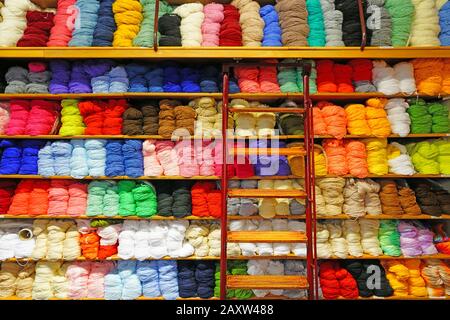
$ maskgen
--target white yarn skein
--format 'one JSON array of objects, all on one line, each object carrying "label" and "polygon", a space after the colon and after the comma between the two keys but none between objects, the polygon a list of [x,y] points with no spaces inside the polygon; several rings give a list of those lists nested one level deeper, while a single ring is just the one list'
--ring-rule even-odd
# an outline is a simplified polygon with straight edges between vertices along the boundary
[{"label": "white yarn skein", "polygon": [[[288,255],[291,251],[290,245],[286,243],[273,243],[274,255]],[[288,229],[288,223],[287,219],[273,219],[272,221],[272,225],[273,231],[287,231]]]},{"label": "white yarn skein", "polygon": [[194,247],[195,251],[195,255],[201,257],[207,256],[209,252],[208,240],[209,228],[209,224],[194,222],[196,223],[191,223],[186,232],[186,239],[188,239],[189,243]]},{"label": "white yarn skein", "polygon": [[364,253],[373,256],[378,256],[383,254],[380,245],[378,238],[379,220],[359,219],[361,239],[361,243]]},{"label": "white yarn skein", "polygon": [[183,220],[176,221],[172,221],[168,222],[168,230],[166,238],[166,243],[168,255],[175,258],[186,257],[192,256],[195,252],[194,247],[186,240],[185,240],[187,228],[189,227],[189,221]]},{"label": "white yarn skein", "polygon": [[[297,256],[306,256],[307,251],[306,243],[294,243],[290,245],[290,249],[293,254]],[[306,232],[306,224],[303,222],[294,220],[290,220],[288,223],[288,230],[291,231],[302,232]]]},{"label": "white yarn skein", "polygon": [[316,246],[317,250],[317,254],[319,258],[323,259],[327,259],[331,257],[332,255],[332,248],[330,243],[329,240],[330,233],[325,225],[321,223],[318,223],[316,227],[316,232],[317,242]]},{"label": "white yarn skein", "polygon": [[342,224],[343,235],[347,242],[349,254],[355,257],[361,257],[363,254],[363,249],[361,243],[360,227],[358,221],[352,220],[345,220]]},{"label": "white yarn skein", "polygon": [[[269,264],[269,260],[248,260],[247,265],[247,274],[252,275],[266,275],[268,272]],[[262,290],[252,289],[253,293],[258,297],[264,297],[270,293],[270,291],[268,290]]]},{"label": "white yarn skein", "polygon": [[40,260],[45,258],[47,254],[47,225],[48,225],[50,221],[46,220],[37,219],[33,221],[33,233],[36,237],[36,241],[34,249],[32,254],[32,258],[35,260]]},{"label": "white yarn skein", "polygon": [[394,69],[395,77],[399,82],[399,87],[401,92],[410,95],[416,92],[416,87],[414,75],[414,68],[411,62],[401,62],[394,65]]},{"label": "white yarn skein", "polygon": [[387,105],[386,103],[385,109],[387,113],[387,117],[390,123],[392,132],[399,135],[399,136],[403,137],[407,136],[410,132],[410,128],[411,120],[406,110],[409,108],[409,104],[404,99],[400,98],[395,98],[393,99],[389,99]]},{"label": "white yarn skein", "polygon": [[366,214],[365,205],[365,192],[358,187],[356,179],[347,179],[346,182],[343,193],[344,197],[343,212],[348,215],[355,218],[361,217]]},{"label": "white yarn skein", "polygon": [[[265,256],[269,256],[274,254],[274,249],[272,243],[257,243],[256,246],[257,247],[256,251],[258,255]],[[264,220],[259,222],[258,229],[256,230],[261,231],[271,231],[273,230],[272,225],[272,221],[268,220]]]},{"label": "white yarn skein", "polygon": [[69,227],[66,231],[65,234],[65,238],[63,241],[63,259],[69,261],[74,260],[81,256],[81,251],[80,242],[79,240],[80,236],[76,224],[72,222]]},{"label": "white yarn skein", "polygon": [[381,202],[379,197],[380,185],[374,181],[370,179],[358,179],[357,182],[358,189],[365,194],[364,200],[365,202],[365,210],[368,215],[378,215],[382,214]]},{"label": "white yarn skein", "polygon": [[392,95],[400,93],[399,81],[396,79],[394,69],[388,65],[384,60],[373,60],[373,66],[372,73],[373,83],[376,87],[378,91],[384,94],[388,95]]},{"label": "white yarn skein", "polygon": [[334,0],[320,0],[321,7],[323,13],[326,37],[326,46],[331,46],[344,47],[345,45],[342,39],[343,35],[342,27],[343,19],[343,15],[341,11],[335,9]]},{"label": "white yarn skein", "polygon": [[211,256],[220,256],[221,244],[221,232],[220,225],[216,223],[210,225],[210,231],[208,235],[208,241],[209,251],[208,255]]},{"label": "white yarn skein", "polygon": [[342,229],[338,221],[327,221],[325,224],[329,232],[330,236],[329,235],[330,242],[332,249],[334,255],[342,259],[347,258],[348,254],[348,246],[347,242],[345,238],[343,238],[343,234]]},{"label": "white yarn skein", "polygon": [[146,225],[142,224],[140,228],[143,230],[147,238],[148,242],[147,251],[148,249],[148,256],[154,259],[160,259],[168,255],[168,251],[166,243],[166,239],[169,227],[165,221],[151,221]]},{"label": "white yarn skein", "polygon": [[122,259],[126,260],[134,258],[135,254],[135,235],[139,228],[139,221],[129,220],[125,220],[123,224],[119,235],[118,256]]},{"label": "white yarn skein", "polygon": [[416,173],[410,157],[407,152],[407,150],[405,146],[400,144],[396,142],[393,142],[389,144],[394,147],[400,151],[401,155],[395,158],[391,159],[388,160],[389,170],[389,172],[396,174],[405,175],[412,175]]},{"label": "white yarn skein", "polygon": [[201,27],[204,20],[203,5],[199,3],[187,3],[179,6],[172,12],[178,15],[182,18],[180,26],[180,30],[182,38],[182,47],[200,47],[202,42],[202,34]]}]

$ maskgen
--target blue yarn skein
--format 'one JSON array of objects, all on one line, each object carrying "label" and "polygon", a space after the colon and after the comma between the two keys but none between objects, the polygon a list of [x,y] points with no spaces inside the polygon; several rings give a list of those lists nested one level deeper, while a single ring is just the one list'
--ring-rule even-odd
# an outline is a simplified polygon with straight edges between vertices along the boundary
[{"label": "blue yarn skein", "polygon": [[217,67],[213,65],[207,65],[200,68],[200,84],[201,92],[213,93],[218,92],[219,92],[219,88],[218,85],[220,74],[219,76],[219,71]]},{"label": "blue yarn skein", "polygon": [[98,12],[100,5],[98,0],[77,0],[76,5],[79,11],[76,19],[75,27],[72,33],[72,38],[67,45],[70,47],[88,47],[92,46],[93,39],[94,35],[94,30],[97,24]]},{"label": "blue yarn skein", "polygon": [[122,149],[123,145],[122,141],[118,140],[108,140],[108,141],[105,147],[106,149],[106,162],[105,175],[109,177],[121,176],[125,176],[125,170],[123,154]]},{"label": "blue yarn skein", "polygon": [[179,297],[178,284],[177,269],[177,265],[176,261],[172,261],[158,260],[157,262],[159,274],[159,279],[160,279],[159,283],[162,296],[167,300],[174,300]]},{"label": "blue yarn skein", "polygon": [[38,174],[47,177],[56,175],[55,174],[55,172],[53,162],[54,164],[54,158],[52,152],[51,142],[47,142],[45,146],[39,150],[38,157]]},{"label": "blue yarn skein", "polygon": [[281,35],[282,31],[279,22],[278,13],[273,5],[265,5],[260,9],[260,13],[261,17],[264,21],[265,25],[263,31],[264,33],[262,42],[262,46],[270,46],[277,47],[282,46],[282,39]]},{"label": "blue yarn skein", "polygon": [[91,85],[93,93],[109,93],[109,76],[99,76],[91,79]]},{"label": "blue yarn skein", "polygon": [[197,283],[195,279],[195,274],[196,266],[195,261],[178,261],[178,281],[179,297],[183,298],[197,297]]},{"label": "blue yarn skein", "polygon": [[124,66],[118,66],[113,68],[112,68],[108,75],[109,75],[110,81],[109,92],[112,93],[118,93],[127,92],[129,87],[129,81],[127,73]]},{"label": "blue yarn skein", "polygon": [[164,92],[181,92],[181,84],[180,86],[181,77],[179,71],[180,71],[178,66],[174,63],[168,63],[164,68],[164,82],[163,86]]},{"label": "blue yarn skein", "polygon": [[122,281],[123,286],[121,298],[124,300],[134,300],[142,295],[142,287],[138,277],[136,274],[136,261],[130,260],[123,260],[118,262],[118,271]]},{"label": "blue yarn skein", "polygon": [[120,276],[116,268],[115,270],[111,272],[104,277],[104,298],[107,300],[120,300],[122,296],[122,281]]},{"label": "blue yarn skein", "polygon": [[39,151],[44,145],[46,141],[40,140],[23,140],[22,143],[22,154],[21,165],[19,170],[19,174],[28,175],[34,175],[38,174],[38,157]]},{"label": "blue yarn skein", "polygon": [[87,164],[87,154],[86,150],[84,146],[84,140],[72,139],[70,142],[73,148],[72,155],[70,159],[70,175],[74,178],[80,179],[85,177],[89,175],[89,168]]},{"label": "blue yarn skein", "polygon": [[184,68],[182,68],[180,73],[181,75],[181,83],[182,91],[185,92],[201,92],[201,89],[199,83],[199,77],[200,77],[198,69],[187,67]]},{"label": "blue yarn skein", "polygon": [[141,64],[134,63],[132,63],[125,66],[125,67],[129,80],[130,83],[128,92],[148,92],[147,80],[144,76],[149,70],[150,69],[146,66]]},{"label": "blue yarn skein", "polygon": [[22,149],[19,144],[15,141],[9,140],[3,140],[0,142],[0,146],[3,150],[2,156],[0,162],[0,174],[17,174],[20,168],[22,155]]},{"label": "blue yarn skein", "polygon": [[161,296],[161,291],[159,285],[159,281],[158,266],[156,261],[138,261],[136,269],[136,274],[137,274],[142,285],[142,292],[144,297],[154,298]]},{"label": "blue yarn skein", "polygon": [[155,67],[148,71],[144,76],[148,82],[148,91],[151,92],[164,92],[163,86],[164,82],[164,69],[162,68]]},{"label": "blue yarn skein", "polygon": [[91,46],[98,47],[111,47],[113,42],[114,34],[117,28],[115,21],[114,16],[112,9],[112,5],[115,0],[100,0],[100,5],[98,11],[98,18],[96,26],[94,30],[94,38]]},{"label": "blue yarn skein", "polygon": [[142,141],[138,140],[128,139],[124,141],[122,148],[123,156],[125,168],[125,175],[131,177],[135,178],[140,177],[144,175],[143,163],[142,146]]},{"label": "blue yarn skein", "polygon": [[197,296],[204,299],[210,298],[214,296],[215,280],[215,269],[216,269],[214,261],[196,261],[195,279],[197,282]]},{"label": "blue yarn skein", "polygon": [[[254,165],[255,175],[262,176],[269,176],[273,175],[286,176],[291,174],[290,168],[288,162],[287,157],[282,155],[250,155],[249,158],[250,162]],[[249,148],[270,148],[271,146],[269,142],[266,140],[249,140]],[[278,146],[272,146],[278,148],[282,148],[286,147],[286,143],[280,141]]]},{"label": "blue yarn skein", "polygon": [[89,170],[89,175],[93,177],[100,177],[105,176],[105,172],[106,152],[105,146],[108,140],[100,139],[93,139],[91,140],[86,140],[84,145],[86,150],[87,158],[87,163]]},{"label": "blue yarn skein", "polygon": [[441,44],[441,46],[450,46],[450,3],[448,0],[441,8],[439,12],[439,17],[440,29],[441,29],[439,37]]},{"label": "blue yarn skein", "polygon": [[56,177],[57,176],[69,176],[71,173],[71,158],[73,150],[72,144],[68,141],[54,141],[51,146],[52,150],[52,155],[54,160],[53,164]]}]

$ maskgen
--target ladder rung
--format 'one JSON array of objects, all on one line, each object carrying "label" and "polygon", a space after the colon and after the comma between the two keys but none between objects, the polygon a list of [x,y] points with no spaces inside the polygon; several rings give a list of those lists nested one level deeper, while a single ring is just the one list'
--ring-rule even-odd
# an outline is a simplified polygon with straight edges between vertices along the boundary
[{"label": "ladder rung", "polygon": [[290,231],[229,231],[227,239],[228,242],[237,242],[244,243],[242,242],[261,243],[273,243],[277,242],[282,243],[303,243],[307,241],[307,238],[304,232]]},{"label": "ladder rung", "polygon": [[238,148],[230,149],[230,155],[266,155],[266,156],[270,155],[299,156],[305,156],[306,152],[304,148],[298,147],[293,147],[289,148]]},{"label": "ladder rung", "polygon": [[306,198],[306,192],[299,190],[287,190],[265,189],[228,189],[228,197],[241,198],[247,197],[252,198]]},{"label": "ladder rung", "polygon": [[308,289],[308,283],[306,277],[302,276],[288,275],[227,275],[227,288],[232,289],[300,289]]},{"label": "ladder rung", "polygon": [[269,107],[257,108],[259,107],[253,108],[232,108],[234,107],[230,108],[229,109],[230,112],[239,113],[249,113],[260,112],[281,113],[304,113],[304,108],[297,108]]}]

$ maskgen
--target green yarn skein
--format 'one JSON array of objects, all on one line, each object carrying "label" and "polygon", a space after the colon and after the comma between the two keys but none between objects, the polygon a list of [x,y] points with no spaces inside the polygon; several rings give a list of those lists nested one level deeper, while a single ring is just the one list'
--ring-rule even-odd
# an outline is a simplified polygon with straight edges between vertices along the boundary
[{"label": "green yarn skein", "polygon": [[380,244],[380,246],[384,254],[390,256],[401,256],[402,254],[400,244],[400,234],[397,228],[398,224],[398,220],[382,220],[380,223],[380,227],[378,233],[378,237]]},{"label": "green yarn skein", "polygon": [[136,184],[134,181],[125,180],[118,182],[119,200],[119,216],[131,216],[136,215],[136,204],[133,195],[132,191]]}]

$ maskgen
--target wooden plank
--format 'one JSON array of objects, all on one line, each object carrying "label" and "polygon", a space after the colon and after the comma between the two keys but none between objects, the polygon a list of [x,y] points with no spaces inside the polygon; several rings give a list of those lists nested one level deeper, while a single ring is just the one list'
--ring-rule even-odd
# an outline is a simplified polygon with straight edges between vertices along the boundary
[{"label": "wooden plank", "polygon": [[228,242],[233,242],[240,243],[238,242],[261,243],[270,243],[274,242],[287,243],[303,243],[307,241],[306,235],[302,232],[288,231],[229,231],[227,236]]},{"label": "wooden plank", "polygon": [[290,148],[234,148],[230,149],[229,154],[232,155],[284,155],[286,156],[291,155],[306,156],[306,149],[299,147],[292,147]]},{"label": "wooden plank", "polygon": [[[234,215],[229,215],[227,216],[228,220],[265,220],[267,219],[259,215],[246,216]],[[304,220],[306,219],[305,215],[277,215],[273,218],[276,219],[285,219],[300,220]]]},{"label": "wooden plank", "polygon": [[59,215],[54,216],[52,215],[41,215],[37,216],[31,215],[16,215],[0,214],[0,219],[90,219],[103,219],[126,220],[174,220],[172,221],[179,220],[218,220],[221,218],[207,217],[188,216],[180,218],[170,216],[172,217],[167,217],[155,215],[150,217],[126,216],[81,216]]},{"label": "wooden plank", "polygon": [[303,191],[299,190],[286,190],[264,189],[228,189],[228,197],[242,198],[246,197],[253,198],[305,198],[307,194]]},{"label": "wooden plank", "polygon": [[254,256],[227,256],[228,261],[229,260],[250,260],[248,259],[255,260],[265,260],[269,259],[271,260],[275,259],[280,260],[305,260],[307,256],[298,256],[291,254],[288,255],[276,255],[262,256],[258,255]]},{"label": "wooden plank", "polygon": [[78,48],[70,47],[42,47],[36,48],[20,47],[10,47],[8,48],[0,48],[0,58],[62,58],[69,59],[106,58],[129,59],[203,59],[207,57],[219,59],[224,57],[229,59],[236,58],[309,58],[313,59],[332,58],[350,59],[355,58],[386,59],[439,58],[450,58],[450,50],[446,47],[413,47],[391,48],[367,47],[362,51],[357,47],[244,47],[159,47],[156,52],[151,48],[130,47],[126,48],[118,47],[82,47]]},{"label": "wooden plank", "polygon": [[[358,219],[383,220],[395,219],[402,220],[450,220],[450,214],[444,214],[440,216],[433,216],[425,214],[417,215],[392,215],[382,214],[380,215],[367,215],[357,218]],[[355,220],[355,218],[345,214],[331,216],[318,215],[316,216],[317,220],[337,220],[335,219],[344,220]],[[249,216],[227,215],[228,220],[264,220],[267,218],[257,215]],[[303,220],[307,219],[305,215],[277,215],[273,218],[280,219]]]},{"label": "wooden plank", "polygon": [[166,138],[159,135],[138,135],[134,136],[122,135],[83,135],[71,136],[49,135],[30,136],[24,135],[17,135],[13,136],[5,135],[0,135],[0,139],[41,139],[56,140],[79,139],[126,139],[145,140],[149,139],[158,140],[169,140],[173,141],[188,140],[203,140],[201,139],[209,140],[210,138],[199,136],[177,137]]},{"label": "wooden plank", "polygon": [[256,113],[260,112],[279,113],[303,113],[305,112],[304,108],[286,108],[278,107],[280,108],[274,107],[267,107],[255,108],[247,107],[245,108],[229,108],[230,113],[231,112],[238,113]]},{"label": "wooden plank", "polygon": [[265,290],[276,289],[308,289],[308,283],[306,277],[302,276],[288,275],[227,275],[227,288],[232,289],[261,289]]},{"label": "wooden plank", "polygon": [[134,178],[126,176],[108,177],[84,177],[80,179],[76,179],[70,176],[52,176],[46,177],[39,175],[23,175],[15,174],[13,175],[0,175],[0,179],[56,179],[79,180],[217,180],[221,179],[217,176],[196,176],[188,178],[180,176],[166,176],[148,177],[146,176]]},{"label": "wooden plank", "polygon": [[[327,259],[340,260],[346,260],[371,259],[388,260],[409,259],[450,259],[450,255],[446,254],[444,254],[438,253],[440,254],[430,255],[424,255],[411,257],[407,256],[402,256],[396,257],[383,255],[379,256],[375,256],[364,254],[363,256],[359,257],[352,256],[348,256],[345,258],[341,258],[334,256],[327,258]],[[326,259],[322,259],[322,260],[326,260]]]},{"label": "wooden plank", "polygon": [[[105,259],[87,259],[84,257],[79,257],[74,260],[68,260],[60,259],[54,260],[44,259],[46,258],[35,260],[31,258],[20,258],[22,259],[11,258],[2,261],[11,262],[22,262],[45,261],[65,261],[69,262],[76,261],[117,261],[124,260],[117,256],[112,256]],[[212,256],[205,256],[201,257],[197,256],[181,257],[176,257],[167,256],[157,259],[151,258],[143,259],[148,261],[159,260],[212,260],[210,261],[220,260],[220,257]],[[138,260],[134,258],[125,259],[128,260]]]}]

